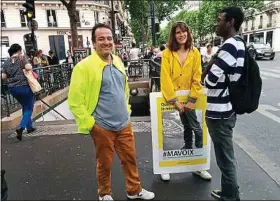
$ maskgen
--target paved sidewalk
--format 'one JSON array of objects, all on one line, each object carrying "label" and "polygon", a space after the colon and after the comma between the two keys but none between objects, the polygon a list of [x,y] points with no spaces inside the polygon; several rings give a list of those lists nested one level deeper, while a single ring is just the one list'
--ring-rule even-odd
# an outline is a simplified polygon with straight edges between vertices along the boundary
[{"label": "paved sidewalk", "polygon": [[[97,189],[94,164],[94,150],[91,137],[82,135],[71,134],[65,135],[57,127],[49,125],[48,134],[46,130],[43,136],[43,126],[37,126],[42,132],[35,136],[24,137],[22,142],[19,142],[8,133],[2,133],[2,166],[6,171],[6,176],[9,188],[9,200],[97,200]],[[155,200],[214,200],[210,194],[211,190],[220,186],[220,173],[216,165],[214,154],[212,149],[211,168],[210,172],[213,176],[212,181],[207,182],[189,173],[171,175],[171,181],[167,183],[162,182],[158,175],[154,175],[152,171],[152,163],[151,134],[148,132],[136,132],[136,146],[138,158],[138,165],[144,188],[154,191],[156,195]],[[238,162],[238,174],[242,200],[280,200],[280,187],[241,149],[235,145],[235,149]],[[113,196],[115,200],[127,200],[126,196],[123,176],[118,159],[115,157],[112,173],[112,180]],[[62,127],[70,129],[73,124],[65,125]],[[56,132],[61,135],[50,134]],[[53,131],[49,129],[53,127]]]}]

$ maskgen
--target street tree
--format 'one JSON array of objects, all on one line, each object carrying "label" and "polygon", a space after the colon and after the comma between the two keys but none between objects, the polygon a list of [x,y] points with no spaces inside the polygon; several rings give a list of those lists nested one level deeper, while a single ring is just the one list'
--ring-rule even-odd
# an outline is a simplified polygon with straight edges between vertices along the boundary
[{"label": "street tree", "polygon": [[180,20],[185,22],[192,30],[194,37],[201,40],[206,36],[210,34],[213,38],[213,33],[215,32],[215,28],[217,16],[220,10],[225,7],[231,6],[235,6],[240,7],[245,11],[252,8],[258,10],[262,9],[264,5],[264,0],[246,1],[242,0],[220,1],[203,0],[198,11],[182,11],[172,18],[168,24],[161,32],[162,34],[161,39],[166,39],[168,35],[168,31],[169,31],[174,21]]},{"label": "street tree", "polygon": [[[125,4],[130,14],[131,20],[130,25],[134,34],[135,38],[137,42],[142,41],[147,44],[148,40],[148,39],[151,34],[150,29],[148,26],[149,10],[149,0],[137,0],[139,1],[131,0],[125,0]],[[155,10],[156,10],[155,14],[159,21],[160,22],[165,19],[170,19],[174,11],[178,10],[183,4],[185,2],[181,1],[159,0],[154,0],[155,6]],[[140,36],[139,34],[140,31]]]},{"label": "street tree", "polygon": [[72,40],[72,47],[78,47],[78,39],[77,24],[79,20],[79,15],[77,10],[76,9],[76,4],[77,0],[60,0],[65,7],[67,8],[68,14],[70,21],[71,36]]}]

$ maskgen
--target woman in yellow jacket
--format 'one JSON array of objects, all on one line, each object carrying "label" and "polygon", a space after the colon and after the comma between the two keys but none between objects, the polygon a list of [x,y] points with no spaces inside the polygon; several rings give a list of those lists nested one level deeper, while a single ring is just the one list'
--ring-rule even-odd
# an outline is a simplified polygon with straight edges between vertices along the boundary
[{"label": "woman in yellow jacket", "polygon": [[[174,104],[175,108],[179,111],[181,120],[184,127],[184,138],[185,144],[182,149],[192,149],[193,147],[192,133],[195,132],[195,144],[196,148],[202,148],[202,130],[196,116],[194,105],[202,90],[202,87],[200,83],[202,71],[200,54],[197,48],[193,47],[193,40],[191,31],[184,22],[176,22],[171,29],[168,42],[168,48],[164,50],[162,56],[160,80],[161,86],[161,91],[168,103]],[[181,104],[177,99],[176,94],[177,90],[190,90],[188,101],[186,105]],[[197,171],[193,172],[204,179],[211,180],[211,175],[206,171]],[[164,180],[170,180],[170,174],[161,174],[161,178]]]}]

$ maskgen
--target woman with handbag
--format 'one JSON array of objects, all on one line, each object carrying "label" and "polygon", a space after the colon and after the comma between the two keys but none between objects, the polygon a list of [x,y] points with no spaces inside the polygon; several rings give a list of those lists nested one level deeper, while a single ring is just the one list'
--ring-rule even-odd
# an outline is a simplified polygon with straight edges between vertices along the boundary
[{"label": "woman with handbag", "polygon": [[31,118],[33,112],[34,102],[34,96],[24,72],[32,72],[32,67],[28,60],[28,58],[22,55],[22,47],[18,44],[12,44],[8,51],[10,56],[5,62],[2,67],[2,79],[7,81],[9,93],[20,103],[23,112],[22,119],[19,126],[16,130],[17,135],[17,139],[21,141],[22,139],[22,133],[26,128],[28,133],[35,131],[35,127],[34,129]]}]

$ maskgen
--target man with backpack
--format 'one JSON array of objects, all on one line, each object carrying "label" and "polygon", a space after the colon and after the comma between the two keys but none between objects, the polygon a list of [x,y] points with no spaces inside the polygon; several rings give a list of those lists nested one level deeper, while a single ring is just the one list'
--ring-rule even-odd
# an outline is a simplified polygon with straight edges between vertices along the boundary
[{"label": "man with backpack", "polygon": [[243,39],[238,36],[238,32],[244,19],[244,15],[241,9],[236,7],[230,7],[222,10],[218,17],[216,31],[217,35],[223,37],[224,42],[217,55],[214,59],[210,61],[208,66],[202,76],[202,80],[207,88],[207,100],[206,121],[210,135],[214,145],[216,159],[218,166],[222,172],[221,183],[221,190],[214,190],[211,194],[215,197],[222,200],[240,200],[238,182],[237,184],[236,163],[233,145],[233,131],[236,121],[236,114],[251,113],[257,109],[261,90],[261,80],[257,63],[251,57],[246,49]]}]

